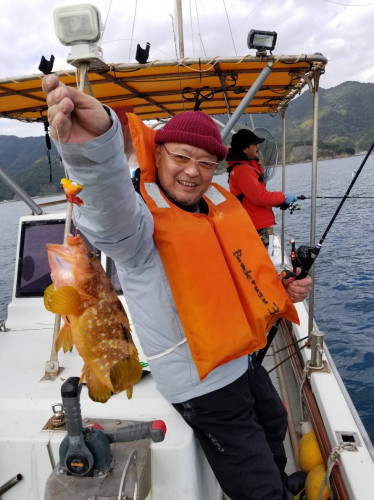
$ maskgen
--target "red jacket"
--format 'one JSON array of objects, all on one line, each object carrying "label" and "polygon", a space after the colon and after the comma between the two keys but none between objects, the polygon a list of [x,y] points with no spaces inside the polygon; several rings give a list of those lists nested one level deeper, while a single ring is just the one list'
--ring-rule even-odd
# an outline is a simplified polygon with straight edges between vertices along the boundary
[{"label": "red jacket", "polygon": [[227,161],[229,167],[235,164],[231,171],[229,181],[229,188],[234,196],[243,195],[242,200],[243,206],[251,217],[256,229],[266,228],[275,224],[275,218],[271,207],[282,205],[285,201],[285,196],[283,192],[271,192],[267,191],[265,182],[263,180],[263,169],[261,165],[254,160],[248,161]]}]

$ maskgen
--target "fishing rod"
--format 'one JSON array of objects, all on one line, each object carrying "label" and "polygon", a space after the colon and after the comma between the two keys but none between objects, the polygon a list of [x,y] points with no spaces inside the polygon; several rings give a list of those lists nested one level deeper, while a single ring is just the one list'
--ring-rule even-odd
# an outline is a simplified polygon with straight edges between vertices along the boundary
[{"label": "fishing rod", "polygon": [[[304,279],[308,275],[311,268],[320,252],[323,243],[342,207],[361,172],[369,156],[374,148],[374,142],[373,142],[366,154],[359,168],[355,174],[346,192],[342,198],[326,229],[318,243],[314,247],[310,246],[300,246],[297,250],[296,248],[294,239],[290,241],[292,246],[291,253],[291,260],[293,267],[293,271],[285,270],[281,272],[281,278],[286,279],[294,276],[296,280]],[[266,346],[258,351],[256,358],[256,362],[258,366],[261,364],[278,330],[280,319],[278,319],[274,326],[270,330],[268,334]],[[301,272],[296,276],[296,269],[301,267]]]},{"label": "fishing rod", "polygon": [[373,142],[366,154],[360,166],[352,180],[346,192],[342,198],[319,242],[314,247],[306,246],[300,246],[297,250],[293,249],[295,256],[291,255],[291,260],[295,271],[296,267],[301,267],[301,273],[295,279],[301,279],[307,276],[309,271],[318,255],[325,239],[346,200],[349,196],[349,194],[358,178],[369,156],[374,148],[374,142]]},{"label": "fishing rod", "polygon": [[[374,196],[347,196],[348,199],[374,199]],[[317,196],[314,198],[319,199],[341,199],[341,196]],[[307,199],[312,199],[312,197],[311,196],[307,196],[301,195],[302,196],[298,196],[298,199],[304,200]]]}]

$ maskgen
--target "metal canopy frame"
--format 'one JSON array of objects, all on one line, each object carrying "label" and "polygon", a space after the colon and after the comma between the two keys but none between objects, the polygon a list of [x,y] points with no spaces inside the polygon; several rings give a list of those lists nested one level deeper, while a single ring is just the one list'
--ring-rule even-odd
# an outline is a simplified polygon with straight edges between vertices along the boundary
[{"label": "metal canopy frame", "polygon": [[[316,68],[323,72],[328,59],[319,54],[309,55],[272,56],[256,57],[248,56],[231,58],[217,57],[210,59],[190,59],[163,61],[155,61],[148,63],[110,64],[104,69],[88,71],[87,78],[93,94],[97,99],[111,107],[125,106],[131,109],[144,120],[167,118],[181,112],[194,109],[195,102],[185,98],[187,90],[194,94],[206,88],[215,95],[211,101],[202,99],[199,109],[211,115],[234,113],[242,99],[253,86],[264,68],[271,66],[271,72],[244,109],[244,113],[266,113],[275,114],[286,108],[288,104],[310,81]],[[41,86],[42,74],[0,79],[0,117],[28,121],[45,121],[47,114],[45,96]],[[77,87],[77,71],[73,69],[69,71],[56,73],[66,85]]]}]

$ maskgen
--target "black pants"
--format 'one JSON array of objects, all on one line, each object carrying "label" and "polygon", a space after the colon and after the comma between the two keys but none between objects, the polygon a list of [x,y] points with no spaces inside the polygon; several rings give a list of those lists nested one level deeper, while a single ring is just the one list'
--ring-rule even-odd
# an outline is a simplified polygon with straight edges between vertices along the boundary
[{"label": "black pants", "polygon": [[222,489],[233,500],[281,500],[289,498],[283,490],[282,478],[286,461],[283,443],[287,428],[287,417],[286,411],[264,367],[251,367],[246,373],[234,382],[221,389],[185,402],[173,405],[193,429],[198,439]]}]

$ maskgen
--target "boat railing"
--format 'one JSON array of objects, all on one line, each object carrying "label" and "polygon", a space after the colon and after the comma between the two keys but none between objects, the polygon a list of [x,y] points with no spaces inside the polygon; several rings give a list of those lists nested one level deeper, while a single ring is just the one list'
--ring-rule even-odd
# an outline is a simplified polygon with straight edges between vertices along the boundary
[{"label": "boat railing", "polygon": [[35,202],[24,190],[21,186],[17,183],[0,167],[0,176],[18,196],[31,208],[32,212],[38,215],[44,214],[41,207],[35,203]]}]

